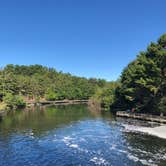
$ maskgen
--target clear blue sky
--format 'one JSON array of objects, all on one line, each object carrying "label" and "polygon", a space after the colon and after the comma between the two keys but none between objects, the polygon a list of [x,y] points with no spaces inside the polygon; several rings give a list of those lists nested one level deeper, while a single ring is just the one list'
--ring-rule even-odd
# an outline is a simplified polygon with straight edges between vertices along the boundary
[{"label": "clear blue sky", "polygon": [[156,41],[159,36],[166,32],[166,0],[0,0],[0,66],[4,66],[7,64],[40,64],[51,67],[80,76],[104,78],[108,80],[115,80],[119,77],[122,70],[129,62],[135,58],[139,51],[144,50],[151,41]]}]

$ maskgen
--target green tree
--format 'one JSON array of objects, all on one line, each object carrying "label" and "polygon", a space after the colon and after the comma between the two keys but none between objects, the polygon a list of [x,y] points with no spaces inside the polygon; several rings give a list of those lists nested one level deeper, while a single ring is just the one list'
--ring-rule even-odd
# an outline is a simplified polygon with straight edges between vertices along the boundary
[{"label": "green tree", "polygon": [[119,107],[125,109],[123,110],[128,109],[135,108],[139,111],[145,112],[156,113],[158,113],[155,111],[161,111],[160,107],[164,108],[163,104],[165,100],[163,98],[166,94],[166,48],[166,35],[162,35],[158,41],[157,43],[152,43],[150,44],[145,52],[141,52],[138,56],[137,59],[130,63],[123,71],[121,77],[121,87],[118,88],[116,94],[117,99],[116,103],[118,103]]},{"label": "green tree", "polygon": [[25,101],[24,101],[22,96],[18,95],[12,95],[11,93],[7,93],[3,98],[3,100],[6,104],[8,108],[13,109],[20,108],[21,107],[25,107],[26,104]]}]

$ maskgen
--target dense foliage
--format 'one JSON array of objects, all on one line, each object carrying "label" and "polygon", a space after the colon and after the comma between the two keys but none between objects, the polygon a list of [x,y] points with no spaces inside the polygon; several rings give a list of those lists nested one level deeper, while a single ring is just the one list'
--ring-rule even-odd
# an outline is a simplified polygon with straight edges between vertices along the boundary
[{"label": "dense foliage", "polygon": [[136,59],[132,62],[123,70],[121,78],[121,86],[117,91],[117,95],[119,106],[121,103],[121,107],[127,109],[135,108],[138,111],[144,112],[148,112],[152,113],[157,111],[161,112],[165,112],[166,111],[165,107],[166,103],[166,35],[162,35],[158,41],[157,43],[153,43],[153,42],[149,45],[146,51],[140,53]]},{"label": "dense foliage", "polygon": [[104,107],[108,108],[109,105],[112,109],[123,110],[131,110],[133,109],[138,112],[155,113],[155,114],[160,113],[166,113],[166,34],[161,36],[157,43],[152,42],[148,47],[146,51],[140,53],[135,60],[128,64],[128,65],[123,71],[121,75],[120,81],[114,82],[113,86],[101,88],[95,93],[94,98],[99,100]]},{"label": "dense foliage", "polygon": [[18,95],[12,95],[11,93],[7,93],[3,98],[4,102],[5,102],[7,107],[11,109],[14,109],[24,107],[26,104],[22,96]]},{"label": "dense foliage", "polygon": [[105,110],[109,110],[110,109],[110,105],[113,105],[114,104],[116,99],[115,98],[115,92],[116,88],[120,85],[120,82],[118,81],[116,82],[107,82],[104,87],[98,87],[95,92],[95,93],[91,98],[92,102],[90,103],[97,104],[97,106],[100,102],[101,107],[105,109]]},{"label": "dense foliage", "polygon": [[87,99],[92,96],[95,92],[97,87],[103,87],[107,81],[100,79],[93,79],[95,78],[88,79],[81,77],[72,76],[71,74],[66,74],[61,72],[57,72],[55,69],[51,68],[44,67],[40,65],[23,66],[9,64],[11,65],[8,65],[0,71],[0,100],[5,102],[9,107],[17,106],[17,104],[21,105],[21,106],[25,103],[21,100],[24,98],[24,100],[52,100],[75,99]]}]

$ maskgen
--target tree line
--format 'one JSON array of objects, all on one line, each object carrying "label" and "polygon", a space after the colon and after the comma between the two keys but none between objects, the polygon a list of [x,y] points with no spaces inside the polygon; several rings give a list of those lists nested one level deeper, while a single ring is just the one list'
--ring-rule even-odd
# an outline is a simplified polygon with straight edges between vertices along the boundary
[{"label": "tree line", "polygon": [[162,113],[166,113],[166,33],[159,38],[157,42],[151,42],[145,51],[142,51],[138,54],[136,59],[131,62],[124,68],[120,77],[117,81],[107,82],[102,79],[88,78],[74,76],[68,73],[58,72],[54,68],[50,68],[39,65],[32,65],[28,66],[22,65],[14,65],[10,64],[0,70],[0,108],[5,105],[11,108],[21,106],[25,106],[27,100],[52,100],[75,99],[89,99],[92,101],[98,102],[104,108],[113,110],[111,111],[124,110],[133,110],[137,112],[153,113],[157,114]]},{"label": "tree line", "polygon": [[97,87],[105,87],[106,81],[102,79],[97,79],[93,78],[87,79],[88,78],[74,76],[68,73],[58,72],[54,68],[50,68],[39,65],[29,65],[31,66],[9,64],[0,70],[0,101],[7,104],[7,106],[12,107],[24,106],[27,100],[36,100],[34,101],[43,100],[57,100],[70,99],[68,100],[77,99],[89,99],[95,92]]},{"label": "tree line", "polygon": [[112,109],[113,111],[118,110],[133,110],[137,112],[152,113],[157,114],[162,113],[166,113],[166,33],[159,38],[157,42],[151,42],[145,51],[141,51],[135,60],[134,60],[127,65],[122,72],[120,79],[118,81],[110,83],[110,87],[99,88],[95,94],[92,98],[99,99],[101,102],[101,104]]}]

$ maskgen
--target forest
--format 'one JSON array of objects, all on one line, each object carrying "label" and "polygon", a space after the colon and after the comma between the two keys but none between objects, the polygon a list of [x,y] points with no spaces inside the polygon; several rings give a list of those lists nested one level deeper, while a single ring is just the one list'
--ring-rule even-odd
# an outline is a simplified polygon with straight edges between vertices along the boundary
[{"label": "forest", "polygon": [[0,70],[0,109],[7,107],[12,109],[15,108],[25,106],[27,100],[33,100],[38,101],[42,99],[45,100],[60,100],[67,99],[71,100],[76,99],[89,99],[94,102],[100,103],[101,107],[111,111],[122,110],[129,110],[133,109],[137,112],[152,113],[157,114],[162,113],[166,113],[166,34],[163,34],[158,40],[157,42],[151,42],[145,51],[141,51],[134,60],[127,65],[122,72],[120,78],[116,81],[108,82],[103,79],[88,78],[74,76],[68,73],[58,72],[54,68],[50,68],[39,65],[32,65],[28,66],[22,65],[15,65],[9,64]]},{"label": "forest", "polygon": [[5,105],[11,109],[16,108],[21,106],[25,106],[26,101],[30,100],[32,101],[47,100],[51,101],[56,100],[62,100],[67,99],[71,100],[76,99],[89,99],[95,92],[97,87],[101,88],[105,86],[106,82],[105,80],[92,78],[88,79],[81,77],[72,76],[71,74],[67,73],[58,72],[53,68],[44,67],[40,65],[29,65],[31,66],[20,65],[22,66],[9,64],[0,71],[0,95],[1,107]]}]

